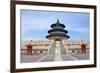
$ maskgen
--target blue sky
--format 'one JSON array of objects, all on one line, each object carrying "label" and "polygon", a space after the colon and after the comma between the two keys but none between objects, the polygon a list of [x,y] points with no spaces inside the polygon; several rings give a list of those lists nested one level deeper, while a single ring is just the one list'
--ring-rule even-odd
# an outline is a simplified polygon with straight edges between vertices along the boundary
[{"label": "blue sky", "polygon": [[65,30],[68,30],[68,34],[70,37],[70,39],[77,40],[89,40],[89,31],[90,33],[89,28],[90,23],[89,20],[90,20],[89,17],[90,16],[89,13],[84,13],[80,12],[82,13],[74,12],[62,12],[58,11],[60,12],[48,11],[43,11],[27,10],[21,10],[21,40],[31,40],[42,39],[46,39],[45,36],[49,34],[48,33],[47,31],[52,28],[50,28],[51,24],[55,23],[57,22],[57,18],[59,19],[60,23],[62,23],[66,26]]}]

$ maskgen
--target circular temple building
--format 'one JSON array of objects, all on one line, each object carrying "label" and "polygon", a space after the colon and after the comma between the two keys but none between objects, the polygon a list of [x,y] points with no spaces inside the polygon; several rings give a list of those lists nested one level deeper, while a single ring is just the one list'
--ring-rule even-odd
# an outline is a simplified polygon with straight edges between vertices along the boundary
[{"label": "circular temple building", "polygon": [[45,37],[49,39],[54,39],[55,41],[59,41],[63,39],[68,39],[70,37],[67,35],[68,31],[63,29],[65,28],[65,25],[59,22],[59,19],[57,19],[57,22],[51,25],[52,30],[51,28],[48,32],[50,34]]}]

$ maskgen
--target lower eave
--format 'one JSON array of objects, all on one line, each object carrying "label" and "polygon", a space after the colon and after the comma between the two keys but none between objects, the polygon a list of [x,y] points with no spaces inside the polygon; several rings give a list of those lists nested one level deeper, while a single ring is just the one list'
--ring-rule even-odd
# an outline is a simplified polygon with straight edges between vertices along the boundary
[{"label": "lower eave", "polygon": [[66,35],[47,35],[46,38],[48,38],[58,36],[68,38],[70,38],[70,36]]}]

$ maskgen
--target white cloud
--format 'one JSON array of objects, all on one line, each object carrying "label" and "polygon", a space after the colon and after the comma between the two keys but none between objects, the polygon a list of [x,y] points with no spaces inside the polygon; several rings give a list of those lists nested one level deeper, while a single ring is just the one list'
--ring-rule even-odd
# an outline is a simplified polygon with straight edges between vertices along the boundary
[{"label": "white cloud", "polygon": [[73,28],[69,30],[71,31],[82,32],[89,32],[89,29],[87,28]]},{"label": "white cloud", "polygon": [[20,40],[24,41],[31,40],[29,41],[34,40],[44,40],[45,39],[46,41],[46,38],[38,38],[34,37],[36,38],[32,37],[25,37]]},{"label": "white cloud", "polygon": [[36,20],[29,22],[28,22],[24,23],[26,22],[22,23],[22,30],[30,30],[28,29],[33,30],[46,30],[50,29],[50,27],[51,23],[46,20],[46,21],[42,19],[40,20]]}]

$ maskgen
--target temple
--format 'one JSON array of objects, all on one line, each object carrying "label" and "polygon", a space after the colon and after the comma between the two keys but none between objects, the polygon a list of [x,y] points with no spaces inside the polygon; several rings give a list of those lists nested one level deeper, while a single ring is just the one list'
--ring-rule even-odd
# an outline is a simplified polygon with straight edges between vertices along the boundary
[{"label": "temple", "polygon": [[63,39],[68,39],[70,37],[67,35],[68,31],[63,29],[65,28],[65,25],[59,22],[59,19],[57,19],[57,22],[51,25],[52,30],[51,28],[48,32],[50,34],[45,37],[49,39],[54,39],[55,41],[59,41]]},{"label": "temple", "polygon": [[88,60],[89,58],[89,52],[90,46],[90,42],[85,40],[75,40],[71,39],[71,38],[68,34],[68,30],[65,30],[65,25],[61,23],[60,22],[58,18],[56,22],[57,23],[51,24],[51,29],[48,30],[48,35],[45,37],[48,39],[42,40],[43,39],[39,40],[27,40],[26,42],[22,43],[21,44],[21,61],[22,63],[31,62],[47,62],[51,61],[49,62],[54,61],[67,61],[82,60]]}]

